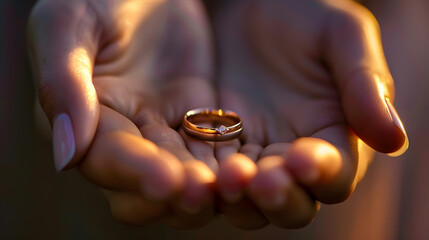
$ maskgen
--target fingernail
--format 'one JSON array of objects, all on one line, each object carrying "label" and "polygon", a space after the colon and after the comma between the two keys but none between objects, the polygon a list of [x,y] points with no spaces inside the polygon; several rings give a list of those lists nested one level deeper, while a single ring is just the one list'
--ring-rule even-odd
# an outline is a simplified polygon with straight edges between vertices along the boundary
[{"label": "fingernail", "polygon": [[55,164],[57,172],[62,171],[69,163],[72,159],[75,153],[75,142],[73,130],[72,125],[70,118],[67,114],[61,114],[55,119],[53,126],[53,147]]},{"label": "fingernail", "polygon": [[385,98],[386,104],[390,114],[391,118],[393,122],[402,132],[404,136],[404,142],[401,148],[395,152],[387,154],[390,156],[396,157],[401,155],[407,150],[409,146],[409,142],[407,134],[401,120],[400,120],[399,116],[391,102],[389,98]]}]

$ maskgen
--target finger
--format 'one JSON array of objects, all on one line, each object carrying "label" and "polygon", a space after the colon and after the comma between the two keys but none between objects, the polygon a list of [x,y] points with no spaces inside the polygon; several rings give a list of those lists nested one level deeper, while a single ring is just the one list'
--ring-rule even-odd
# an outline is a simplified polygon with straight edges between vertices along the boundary
[{"label": "finger", "polygon": [[221,142],[217,142],[215,145],[215,156],[219,163],[220,163],[226,159],[230,156],[238,152],[240,148],[240,141],[237,139],[234,140]]},{"label": "finger", "polygon": [[261,210],[268,220],[275,225],[285,228],[295,228],[302,227],[310,223],[313,219],[317,211],[317,206],[313,199],[300,187],[293,182],[292,178],[287,172],[285,168],[285,161],[283,157],[277,156],[269,156],[259,160],[257,164],[258,166],[258,174],[253,178],[249,184],[248,192],[252,199]]},{"label": "finger", "polygon": [[[212,199],[213,186],[215,179],[215,175],[211,169],[203,162],[199,161],[191,154],[187,148],[183,138],[179,133],[161,122],[153,121],[144,121],[145,125],[138,127],[143,136],[155,144],[162,149],[164,149],[171,153],[181,161],[185,167],[185,177],[186,181],[185,186],[185,191],[181,192],[180,195],[181,199],[178,207],[183,214],[199,214],[201,208],[209,203]],[[213,149],[205,145],[204,147],[202,155],[212,153]],[[203,213],[207,216],[207,211]]]},{"label": "finger", "polygon": [[208,203],[213,204],[212,200],[216,178],[215,174],[209,169],[207,165],[197,160],[189,161],[184,163],[185,169],[186,174],[187,172],[187,179],[186,183],[185,192],[181,199],[179,204],[190,213],[197,213],[200,211],[204,204]]},{"label": "finger", "polygon": [[256,166],[254,162],[244,154],[237,153],[231,155],[221,162],[219,170],[217,177],[217,187],[220,194],[224,200],[230,203],[235,203],[240,201],[243,197],[244,191],[247,186],[248,182],[254,177],[257,172]]},{"label": "finger", "polygon": [[75,166],[85,154],[95,134],[99,113],[99,107],[95,89],[92,83],[93,62],[97,51],[96,18],[90,7],[86,5],[85,1],[74,2],[64,1],[39,1],[33,10],[29,22],[29,38],[30,52],[36,77],[40,102],[53,128],[53,144],[55,165],[58,172]]},{"label": "finger", "polygon": [[184,164],[186,175],[186,181],[184,191],[178,198],[177,200],[171,202],[171,207],[173,212],[173,216],[165,220],[166,223],[177,228],[193,229],[202,227],[210,222],[215,215],[214,200],[213,198],[215,181],[216,181],[216,176],[208,166],[199,160],[185,161]]},{"label": "finger", "polygon": [[144,138],[149,140],[158,146],[170,152],[183,162],[190,160],[194,160],[194,158],[187,148],[183,138],[177,131],[167,125],[167,123],[160,113],[155,110],[151,109],[144,109],[137,113],[133,120],[138,128],[141,134]]},{"label": "finger", "polygon": [[194,157],[199,160],[205,163],[215,174],[218,172],[219,166],[214,153],[215,144],[211,142],[203,141],[193,138],[189,136],[182,130],[180,130],[180,134],[184,140],[187,148]]},{"label": "finger", "polygon": [[[374,151],[366,146],[353,132],[349,130],[347,126],[332,126],[332,127],[324,129],[314,134],[312,137],[322,139],[333,145],[319,142],[321,148],[324,149],[325,154],[320,154],[319,165],[326,166],[321,168],[320,182],[316,184],[312,192],[322,201],[326,203],[335,203],[343,201],[353,192],[356,185],[365,172],[367,164],[373,157]],[[337,154],[332,147],[336,147]]]},{"label": "finger", "polygon": [[[264,117],[259,114],[257,115],[252,115],[250,116],[243,114],[243,127],[245,130],[242,137],[241,138],[245,144],[254,144],[264,146],[268,140],[268,138],[267,140],[269,134],[266,132],[267,128],[266,129],[267,123],[267,118],[270,118],[270,116],[264,116]],[[254,111],[254,109],[251,110]]]},{"label": "finger", "polygon": [[103,190],[104,195],[106,196],[109,202],[110,208],[112,215],[116,220],[124,223],[129,225],[142,226],[149,224],[161,219],[168,214],[168,209],[166,204],[162,203],[149,201],[142,196],[138,193],[126,192],[120,192],[105,190]]},{"label": "finger", "polygon": [[149,140],[158,146],[170,152],[178,158],[182,162],[191,160],[195,159],[186,147],[184,140],[182,138],[178,132],[164,124],[156,123],[153,123],[142,126],[140,126],[139,129],[143,136],[145,138]]},{"label": "finger", "polygon": [[79,169],[84,176],[94,183],[106,189],[138,191],[150,200],[165,201],[183,189],[185,179],[183,166],[176,157],[167,151],[160,148],[147,139],[143,139],[135,125],[126,118],[113,110],[103,106],[101,109],[100,120],[96,135],[92,146],[85,159],[79,167]]},{"label": "finger", "polygon": [[230,155],[220,162],[220,168],[217,177],[217,188],[222,198],[220,201],[221,211],[231,224],[242,229],[255,229],[263,227],[268,223],[267,220],[254,204],[245,196],[245,191],[249,182],[255,175],[257,171],[255,163],[257,157],[262,147],[255,144],[247,144],[240,149],[241,153],[232,152]]},{"label": "finger", "polygon": [[[302,185],[307,186],[312,195],[319,201],[326,203],[336,203],[341,202],[348,198],[353,191],[357,183],[363,176],[369,161],[372,157],[373,151],[368,148],[346,126],[337,125],[324,129],[316,133],[311,137],[299,138],[293,142],[285,156],[287,164],[287,167],[290,171]],[[356,174],[359,170],[359,175]]]},{"label": "finger", "polygon": [[[235,152],[237,146],[231,147],[229,155],[223,153],[226,157],[220,161],[220,170],[218,174],[218,189],[222,197],[229,203],[235,203],[241,200],[245,189],[248,183],[255,175],[257,171],[256,164],[253,162],[256,162],[262,149],[261,145],[253,144],[246,144],[240,148],[240,153]],[[229,150],[222,149],[218,150],[227,152]],[[228,144],[234,144],[232,142]]]},{"label": "finger", "polygon": [[261,159],[268,156],[285,156],[286,154],[289,150],[291,144],[289,143],[273,143],[275,144],[271,144],[264,148],[260,154],[260,159]]},{"label": "finger", "polygon": [[349,2],[335,2],[335,13],[331,19],[326,38],[328,44],[324,53],[328,65],[331,69],[338,86],[345,115],[351,127],[362,140],[377,151],[399,155],[403,153],[408,147],[408,139],[402,123],[393,105],[394,89],[393,81],[384,56],[380,38],[379,28],[375,19],[368,10],[355,3]]},{"label": "finger", "polygon": [[253,144],[249,143],[240,147],[240,153],[244,154],[254,162],[255,162],[260,158],[260,154],[263,149],[263,147],[262,146],[258,144]]}]

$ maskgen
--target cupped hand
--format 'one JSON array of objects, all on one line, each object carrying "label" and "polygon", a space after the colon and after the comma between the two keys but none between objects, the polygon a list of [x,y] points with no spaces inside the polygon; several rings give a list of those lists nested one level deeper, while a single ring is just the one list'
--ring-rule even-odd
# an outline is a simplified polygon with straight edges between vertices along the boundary
[{"label": "cupped hand", "polygon": [[53,127],[54,157],[58,172],[78,165],[81,173],[92,182],[101,187],[108,198],[113,216],[117,219],[130,224],[140,225],[162,220],[176,227],[193,228],[206,224],[214,216],[213,188],[217,166],[212,144],[187,138],[179,129],[183,114],[188,110],[199,107],[216,105],[211,79],[212,71],[211,40],[203,9],[198,1],[184,0],[115,0],[95,1],[89,0],[63,1],[46,0],[38,2],[31,15],[29,26],[30,48],[35,71],[41,104]]},{"label": "cupped hand", "polygon": [[[408,142],[404,128],[392,104],[394,97],[394,84],[383,53],[378,26],[370,12],[352,1],[243,0],[215,6],[212,13],[219,55],[219,99],[221,107],[235,109],[243,117],[245,132],[242,145],[229,143],[217,153],[220,160],[219,189],[225,201],[223,208],[227,217],[234,225],[244,228],[257,228],[269,222],[287,228],[304,226],[314,218],[318,208],[317,200],[324,203],[337,203],[343,201],[349,196],[364,173],[374,150],[385,153],[400,154],[406,150]],[[230,156],[233,151],[238,153]],[[235,206],[242,206],[239,210]]]}]

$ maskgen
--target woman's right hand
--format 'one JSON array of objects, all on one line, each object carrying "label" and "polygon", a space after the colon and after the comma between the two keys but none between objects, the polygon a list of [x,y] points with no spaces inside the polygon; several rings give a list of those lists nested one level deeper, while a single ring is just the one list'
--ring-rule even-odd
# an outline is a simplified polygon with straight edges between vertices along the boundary
[{"label": "woman's right hand", "polygon": [[102,188],[109,201],[112,213],[115,218],[129,224],[140,225],[162,220],[173,226],[181,228],[194,228],[206,224],[214,215],[213,187],[217,165],[211,144],[186,137],[180,131],[180,125],[183,114],[190,109],[216,105],[212,84],[212,57],[211,40],[202,6],[196,0],[106,0],[102,1],[88,0],[42,0],[34,7],[29,24],[29,34],[30,50],[37,81],[40,102],[53,128],[54,157],[57,170],[61,171],[76,166],[85,177]]}]

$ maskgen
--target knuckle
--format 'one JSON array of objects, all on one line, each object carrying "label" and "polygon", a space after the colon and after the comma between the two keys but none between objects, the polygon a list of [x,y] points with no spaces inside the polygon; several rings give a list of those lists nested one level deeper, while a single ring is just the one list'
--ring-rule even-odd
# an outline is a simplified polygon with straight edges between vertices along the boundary
[{"label": "knuckle", "polygon": [[352,4],[345,7],[337,8],[333,14],[331,20],[331,25],[335,31],[338,31],[341,35],[361,36],[370,29],[380,29],[377,21],[373,14],[366,8],[359,4],[355,3],[349,3]]}]

